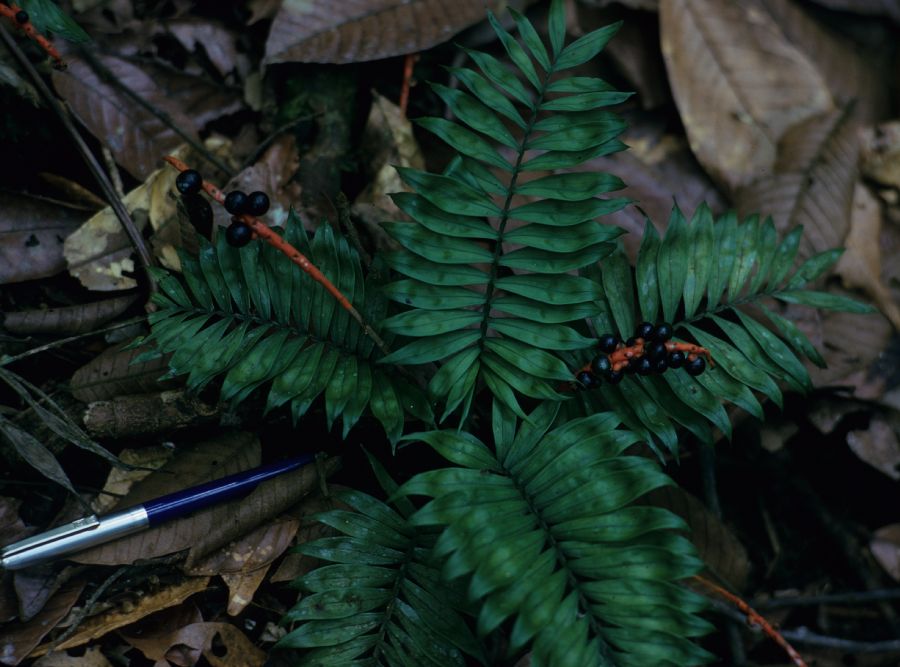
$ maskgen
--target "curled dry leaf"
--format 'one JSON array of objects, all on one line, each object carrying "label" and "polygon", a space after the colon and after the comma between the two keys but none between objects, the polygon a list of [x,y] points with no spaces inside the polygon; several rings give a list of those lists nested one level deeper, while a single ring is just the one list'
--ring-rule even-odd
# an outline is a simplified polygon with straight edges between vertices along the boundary
[{"label": "curled dry leaf", "polygon": [[44,637],[67,615],[78,599],[86,583],[82,580],[72,582],[57,593],[37,616],[25,623],[13,622],[0,627],[0,664],[13,666],[18,664],[28,657]]},{"label": "curled dry leaf", "polygon": [[194,575],[213,575],[227,573],[247,573],[268,566],[286,550],[297,532],[301,521],[291,516],[283,516],[276,518],[265,525],[259,527],[248,534],[199,560],[187,573]]},{"label": "curled dry leaf", "polygon": [[900,441],[898,441],[898,428],[900,428],[900,419],[895,414],[891,419],[878,415],[873,417],[867,429],[850,431],[847,435],[847,442],[851,450],[862,460],[894,480],[900,480]]},{"label": "curled dry leaf", "polygon": [[[193,595],[206,589],[209,583],[209,577],[190,577],[181,582],[138,597],[136,603],[123,610],[114,609],[86,619],[79,627],[76,633],[56,646],[53,650],[63,650],[83,645],[89,641],[102,637],[112,631],[130,624],[158,611],[180,604]],[[43,655],[50,649],[50,644],[43,644],[30,653],[32,657]]]},{"label": "curled dry leaf", "polygon": [[484,19],[485,4],[497,11],[501,3],[494,0],[459,0],[451,4],[441,0],[346,0],[340,3],[329,0],[285,0],[273,21],[265,52],[265,63],[294,62],[347,63],[372,60],[421,51],[446,41],[463,29]]},{"label": "curled dry leaf", "polygon": [[864,290],[897,330],[900,330],[900,309],[882,277],[882,250],[880,241],[881,237],[882,218],[879,200],[863,185],[857,182],[854,194],[850,230],[845,242],[846,250],[835,267],[834,272],[841,277],[844,287],[851,289],[858,288]]},{"label": "curled dry leaf", "polygon": [[146,352],[146,349],[125,349],[121,345],[111,347],[87,364],[76,371],[70,383],[70,388],[74,397],[87,404],[121,395],[145,393],[176,386],[179,382],[172,380],[161,381],[158,379],[168,371],[167,357],[161,357],[148,361],[132,363],[136,357]]},{"label": "curled dry leaf", "polygon": [[900,524],[891,524],[876,530],[870,541],[870,550],[877,561],[894,581],[900,582]]},{"label": "curled dry leaf", "polygon": [[733,188],[757,179],[775,163],[777,142],[789,128],[810,117],[831,110],[832,102],[825,80],[807,57],[789,42],[776,23],[754,2],[731,3],[714,0],[662,0],[660,4],[661,42],[670,82],[692,149],[704,166],[716,180]]},{"label": "curled dry leaf", "polygon": [[73,335],[93,331],[125,312],[138,298],[139,294],[133,293],[126,295],[74,306],[31,311],[24,311],[8,313],[0,313],[0,324],[8,332],[19,335],[51,333]]},{"label": "curled dry leaf", "polygon": [[96,56],[119,84],[108,83],[84,61],[76,57],[69,57],[67,71],[54,71],[53,82],[58,93],[65,99],[76,116],[92,133],[108,146],[119,164],[138,179],[145,180],[159,165],[159,156],[173,151],[183,141],[170,126],[128,96],[122,89],[130,90],[167,115],[172,123],[189,133],[194,134],[193,121],[171,102],[152,77],[135,65],[113,56]]},{"label": "curled dry leaf", "polygon": [[182,390],[172,390],[159,393],[118,396],[108,400],[91,403],[84,413],[85,428],[95,437],[117,438],[163,434],[214,420],[220,413],[220,407],[214,403],[208,403],[201,398]]},{"label": "curled dry leaf", "polygon": [[183,18],[168,22],[166,26],[169,32],[190,52],[202,50],[221,75],[226,75],[235,69],[238,57],[236,45],[236,35],[220,24],[209,19],[189,18]]},{"label": "curled dry leaf", "polygon": [[85,217],[82,213],[32,197],[0,192],[0,285],[37,279],[53,275],[65,269],[66,264],[63,254],[63,244],[66,237],[79,226]]},{"label": "curled dry leaf", "polygon": [[253,601],[253,596],[264,580],[269,569],[270,565],[266,565],[261,568],[248,572],[224,573],[220,576],[228,587],[229,593],[226,611],[229,616],[236,616],[242,613],[247,606]]},{"label": "curled dry leaf", "polygon": [[857,176],[858,133],[849,109],[833,111],[805,121],[790,130],[779,143],[777,160],[772,173],[737,191],[734,199],[738,211],[745,215],[756,213],[771,215],[779,232],[784,235],[799,224],[804,228],[799,253],[804,258],[842,245],[849,229],[854,187]]},{"label": "curled dry leaf", "polygon": [[167,652],[177,643],[174,639],[181,629],[188,625],[203,622],[203,618],[198,606],[191,601],[187,601],[180,604],[151,614],[120,630],[118,634],[129,644],[142,652],[147,659],[157,662],[165,660]]},{"label": "curled dry leaf", "polygon": [[745,548],[729,528],[696,498],[679,487],[670,486],[658,489],[645,496],[644,500],[649,504],[667,509],[684,519],[690,529],[690,538],[709,570],[725,581],[736,590],[742,590],[746,584],[750,569],[749,557]]}]

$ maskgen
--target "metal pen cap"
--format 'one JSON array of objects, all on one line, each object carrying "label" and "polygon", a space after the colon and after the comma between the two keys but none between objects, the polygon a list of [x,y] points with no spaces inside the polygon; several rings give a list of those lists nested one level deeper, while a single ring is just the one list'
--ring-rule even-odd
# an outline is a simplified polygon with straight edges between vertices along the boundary
[{"label": "metal pen cap", "polygon": [[145,508],[139,505],[99,518],[95,515],[85,517],[0,548],[0,568],[8,570],[16,570],[47,562],[143,530],[149,526],[149,519]]}]

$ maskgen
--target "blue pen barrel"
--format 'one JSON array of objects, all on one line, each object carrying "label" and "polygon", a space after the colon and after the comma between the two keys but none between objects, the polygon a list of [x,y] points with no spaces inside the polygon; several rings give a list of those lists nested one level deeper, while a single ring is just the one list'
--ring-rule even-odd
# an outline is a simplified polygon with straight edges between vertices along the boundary
[{"label": "blue pen barrel", "polygon": [[275,463],[232,475],[142,503],[151,527],[214,505],[241,497],[251,491],[262,482],[301,467],[314,460],[314,454]]}]

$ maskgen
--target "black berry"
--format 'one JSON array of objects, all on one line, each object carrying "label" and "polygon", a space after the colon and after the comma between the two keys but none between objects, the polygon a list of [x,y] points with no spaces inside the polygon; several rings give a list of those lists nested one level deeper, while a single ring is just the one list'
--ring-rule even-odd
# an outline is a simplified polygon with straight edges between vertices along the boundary
[{"label": "black berry", "polygon": [[15,15],[15,19],[18,24],[23,25],[29,22],[29,16],[27,12],[23,10],[19,10]]},{"label": "black berry", "polygon": [[592,362],[591,368],[594,374],[601,377],[612,370],[612,365],[608,357],[599,354]]},{"label": "black berry", "polygon": [[608,354],[615,351],[619,341],[616,336],[607,333],[602,335],[599,339],[598,344],[601,351]]},{"label": "black berry", "polygon": [[676,350],[670,353],[668,357],[668,366],[671,368],[679,368],[684,365],[686,358],[684,353]]},{"label": "black berry", "polygon": [[233,220],[231,225],[226,229],[226,241],[233,247],[241,247],[246,246],[252,240],[253,234],[252,229],[246,224],[238,220]]},{"label": "black berry", "polygon": [[183,202],[189,219],[191,223],[199,233],[207,238],[210,238],[213,224],[213,214],[212,209],[209,203],[202,195],[196,194],[189,194],[182,197]]},{"label": "black berry", "polygon": [[625,342],[625,346],[627,347],[631,347],[635,346],[637,342],[635,337],[629,337]]},{"label": "black berry", "polygon": [[626,365],[622,368],[622,372],[626,374],[633,374],[637,372],[637,365],[639,360],[637,357],[626,362]]},{"label": "black berry", "polygon": [[177,190],[183,195],[192,195],[200,192],[202,185],[202,178],[198,171],[192,169],[188,169],[178,174],[175,181]]},{"label": "black berry", "polygon": [[248,198],[247,194],[239,190],[235,190],[227,194],[224,201],[224,206],[227,212],[233,215],[239,215],[247,212]]},{"label": "black berry", "polygon": [[258,191],[254,191],[248,195],[248,198],[246,206],[246,212],[254,216],[262,216],[269,210],[270,204],[269,198],[264,192]]},{"label": "black berry", "polygon": [[641,375],[647,376],[653,372],[653,362],[645,356],[633,361],[631,365],[635,366],[636,372]]},{"label": "black berry", "polygon": [[664,322],[657,327],[655,333],[655,340],[663,342],[668,340],[672,337],[673,333],[673,328],[671,324]]},{"label": "black berry", "polygon": [[645,354],[652,362],[666,357],[667,351],[663,342],[654,342],[645,346]]},{"label": "black berry", "polygon": [[610,371],[605,377],[608,383],[613,384],[613,385],[617,384],[621,381],[623,377],[623,373],[620,371]]},{"label": "black berry", "polygon": [[651,362],[653,367],[652,370],[654,373],[661,374],[665,372],[668,368],[669,364],[666,358],[663,357]]},{"label": "black berry", "polygon": [[649,322],[644,321],[638,325],[635,331],[635,338],[643,338],[645,341],[653,338],[655,333],[655,329],[653,325]]},{"label": "black berry", "polygon": [[600,380],[595,376],[591,373],[587,371],[583,371],[577,374],[576,379],[580,385],[586,388],[593,388],[600,384]]},{"label": "black berry", "polygon": [[703,373],[706,367],[706,363],[703,357],[698,356],[693,359],[687,361],[685,368],[689,375],[694,376],[698,376]]}]

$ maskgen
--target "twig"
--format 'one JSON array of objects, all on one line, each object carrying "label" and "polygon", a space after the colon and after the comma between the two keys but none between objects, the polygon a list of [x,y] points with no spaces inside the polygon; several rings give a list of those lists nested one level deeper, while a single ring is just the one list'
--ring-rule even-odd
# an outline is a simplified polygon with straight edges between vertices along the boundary
[{"label": "twig", "polygon": [[218,159],[215,155],[210,152],[198,141],[171,119],[168,114],[160,109],[126,86],[89,50],[82,47],[80,53],[91,67],[103,81],[113,86],[145,110],[157,118],[184,140],[201,157],[224,174],[230,174],[230,168]]},{"label": "twig", "polygon": [[115,190],[120,198],[124,198],[125,194],[123,185],[119,171],[113,155],[109,148],[105,144],[101,148],[102,155],[107,166],[108,171]]},{"label": "twig", "polygon": [[[366,335],[370,337],[385,355],[389,354],[390,350],[384,342],[346,297],[328,278],[297,249],[268,227],[262,220],[247,214],[243,214],[234,217],[249,226],[257,237],[265,241],[285,255],[318,283],[323,286],[356,321],[361,327]],[[219,188],[204,179],[201,186],[209,195],[219,203],[224,205],[225,196]],[[171,156],[164,156],[164,160],[180,171],[185,171],[189,168],[184,162]]]},{"label": "twig", "polygon": [[813,606],[823,604],[844,604],[848,605],[857,604],[866,604],[872,602],[896,600],[900,599],[900,588],[886,589],[810,596],[802,597],[788,597],[765,600],[754,604],[755,608],[763,610],[800,606]]},{"label": "twig", "polygon": [[877,641],[861,641],[827,636],[815,633],[804,627],[793,630],[785,630],[781,632],[783,636],[795,642],[809,645],[835,649],[850,653],[871,653],[900,652],[900,639]]},{"label": "twig", "polygon": [[419,58],[419,54],[407,54],[404,59],[403,80],[398,104],[401,115],[405,117],[407,112],[410,90],[412,83],[414,65]]},{"label": "twig", "polygon": [[82,607],[73,614],[71,623],[61,635],[52,641],[47,653],[52,653],[59,645],[72,636],[93,608],[97,601],[108,588],[125,573],[132,567],[130,566],[123,566],[118,569],[105,580],[86,600]]},{"label": "twig", "polygon": [[247,158],[243,161],[238,170],[238,173],[254,164],[278,137],[300,123],[306,121],[311,120],[325,113],[320,111],[315,113],[310,114],[296,118],[278,127],[258,144]]},{"label": "twig", "polygon": [[766,635],[782,647],[797,667],[808,667],[803,659],[784,637],[763,617],[748,605],[745,601],[709,580],[699,576],[693,576],[691,580],[698,583],[710,591],[727,600],[741,611],[746,616],[747,621],[760,627]]},{"label": "twig", "polygon": [[371,270],[372,262],[372,257],[363,246],[358,231],[352,221],[350,213],[350,204],[343,192],[338,192],[335,203],[339,222],[343,230],[354,247],[357,251],[367,271]]},{"label": "twig", "polygon": [[104,196],[122,225],[137,253],[141,264],[145,269],[153,265],[154,261],[143,238],[122,202],[117,195],[105,172],[81,136],[74,124],[66,106],[58,100],[4,27],[0,22],[0,36],[7,48],[33,81],[45,102],[57,116],[71,137],[85,162],[103,192]]}]

